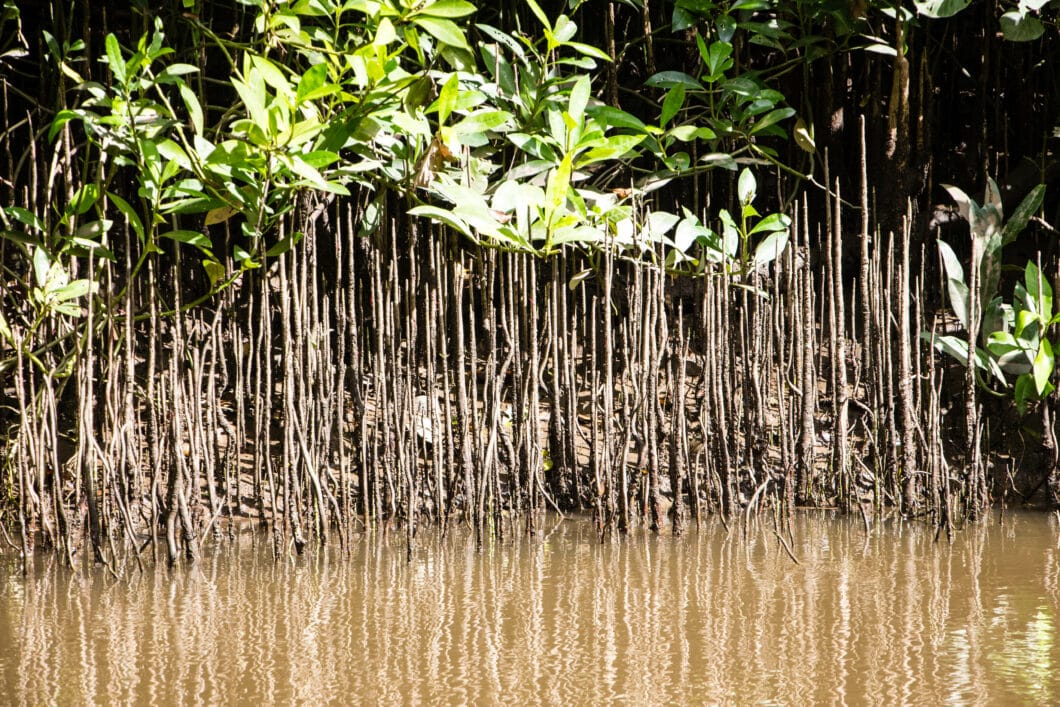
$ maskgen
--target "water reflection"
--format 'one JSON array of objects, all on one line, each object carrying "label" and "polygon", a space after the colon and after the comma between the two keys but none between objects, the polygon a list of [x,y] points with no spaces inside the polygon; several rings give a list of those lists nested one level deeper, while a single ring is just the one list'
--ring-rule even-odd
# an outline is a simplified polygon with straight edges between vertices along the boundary
[{"label": "water reflection", "polygon": [[0,695],[14,703],[508,703],[703,703],[1045,703],[1060,695],[1060,644],[1056,637],[1060,574],[1056,520],[1049,516],[1023,514],[962,531],[948,544],[917,525],[884,524],[867,535],[857,521],[800,517],[792,547],[801,564],[792,563],[769,530],[743,535],[713,523],[680,539],[644,534],[601,545],[585,521],[561,521],[539,540],[520,540],[479,550],[464,536],[423,537],[410,563],[399,540],[358,543],[346,557],[337,551],[275,564],[261,538],[243,537],[238,546],[217,550],[195,569],[170,572],[160,568],[116,582],[102,573],[43,568],[24,581],[11,561],[0,566]]}]

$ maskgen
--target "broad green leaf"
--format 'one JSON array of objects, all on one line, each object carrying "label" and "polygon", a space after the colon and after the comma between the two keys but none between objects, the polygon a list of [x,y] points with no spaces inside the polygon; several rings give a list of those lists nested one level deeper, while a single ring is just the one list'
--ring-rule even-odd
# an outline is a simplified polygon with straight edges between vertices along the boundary
[{"label": "broad green leaf", "polygon": [[754,263],[756,267],[768,264],[776,260],[785,249],[788,243],[789,235],[787,231],[778,231],[771,234],[761,241],[755,250],[754,259]]},{"label": "broad green leaf", "polygon": [[674,118],[684,105],[686,90],[684,84],[676,84],[669,89],[664,99],[661,110],[659,126],[665,129],[669,122]]},{"label": "broad green leaf", "polygon": [[207,249],[211,248],[212,244],[209,238],[201,232],[188,230],[173,230],[160,234],[159,238],[168,238],[180,242],[196,246],[203,249]]},{"label": "broad green leaf", "polygon": [[199,102],[195,94],[187,84],[181,82],[178,86],[179,92],[188,112],[190,121],[195,134],[199,135],[203,134],[204,128],[204,120],[203,111]]},{"label": "broad green leaf", "polygon": [[565,15],[561,14],[557,18],[552,29],[553,39],[558,45],[563,45],[573,38],[577,31],[577,26]]},{"label": "broad green leaf", "polygon": [[58,112],[53,120],[48,133],[48,140],[53,141],[58,133],[62,130],[65,125],[72,120],[83,120],[85,115],[83,111],[77,110],[63,109]]},{"label": "broad green leaf", "polygon": [[791,223],[791,218],[785,214],[774,213],[767,216],[761,220],[749,231],[749,235],[761,233],[769,233],[789,230]]},{"label": "broad green leaf", "polygon": [[707,154],[700,158],[700,162],[705,163],[712,167],[718,167],[732,171],[738,170],[738,164],[733,156],[728,153],[716,153]]},{"label": "broad green leaf", "polygon": [[549,221],[554,220],[556,213],[565,203],[571,175],[572,167],[571,155],[567,153],[563,158],[558,166],[550,172],[546,186],[546,208],[549,214]]},{"label": "broad green leaf", "polygon": [[527,5],[544,27],[551,32],[552,26],[544,12],[535,0],[525,0]]},{"label": "broad green leaf", "polygon": [[249,54],[251,64],[265,82],[280,95],[292,100],[294,95],[289,78],[280,65],[261,55]]},{"label": "broad green leaf", "polygon": [[696,139],[711,140],[715,140],[717,136],[711,128],[703,127],[698,127],[692,124],[687,124],[674,127],[666,134],[682,142],[689,142]]},{"label": "broad green leaf", "polygon": [[465,0],[439,0],[436,2],[430,2],[425,6],[418,10],[416,14],[428,15],[433,17],[450,18],[457,18],[466,16],[476,12],[476,6]]},{"label": "broad green leaf", "polygon": [[1006,40],[1017,42],[1033,41],[1038,39],[1044,34],[1045,28],[1043,24],[1038,18],[1018,9],[1006,11],[1000,18],[1000,25],[1003,35]]},{"label": "broad green leaf", "polygon": [[970,300],[970,295],[966,284],[962,281],[951,279],[947,279],[947,288],[951,306],[955,314],[966,330],[968,328]]},{"label": "broad green leaf", "polygon": [[801,116],[796,121],[794,129],[794,136],[796,143],[802,150],[811,154],[815,153],[816,149],[813,126],[808,126]]},{"label": "broad green leaf", "polygon": [[438,112],[440,125],[445,125],[454,108],[459,91],[459,81],[458,76],[454,71],[442,86],[436,104]]},{"label": "broad green leaf", "polygon": [[450,210],[444,209],[431,205],[421,205],[409,210],[409,215],[427,218],[433,221],[447,225],[473,240],[476,240],[471,231],[467,223],[455,216]]},{"label": "broad green leaf", "polygon": [[1005,225],[1002,234],[1002,246],[1007,245],[1015,240],[1020,233],[1025,229],[1028,222],[1040,208],[1044,199],[1046,188],[1044,184],[1039,184],[1024,198],[1014,212],[1009,220]]},{"label": "broad green leaf", "polygon": [[591,117],[603,126],[629,130],[644,133],[648,131],[647,126],[637,117],[625,111],[606,105],[590,106],[587,111]]},{"label": "broad green leaf", "polygon": [[[167,138],[157,143],[156,147],[159,155],[175,163],[189,172],[192,170],[192,164],[187,154],[181,146],[171,139]],[[168,180],[162,179],[163,182]]]},{"label": "broad green leaf", "polygon": [[202,264],[211,284],[211,288],[215,288],[224,278],[226,273],[224,265],[219,262],[215,259],[207,257],[203,259]]},{"label": "broad green leaf", "polygon": [[942,18],[949,17],[956,14],[964,9],[970,4],[970,0],[915,0],[914,3],[919,13],[932,18]]},{"label": "broad green leaf", "polygon": [[756,134],[763,131],[795,114],[795,109],[788,107],[783,108],[778,108],[771,111],[761,118],[757,120],[751,129],[751,134]]},{"label": "broad green leaf", "polygon": [[184,63],[175,63],[166,67],[161,71],[156,79],[160,83],[168,83],[167,79],[173,79],[200,71],[196,66]]},{"label": "broad green leaf", "polygon": [[506,111],[486,109],[470,114],[451,127],[453,132],[458,135],[486,133],[484,132],[495,131],[509,123],[512,119],[511,114]]},{"label": "broad green leaf", "polygon": [[752,203],[755,199],[757,186],[755,177],[749,169],[745,168],[741,173],[738,180],[738,196],[740,203],[746,206]]},{"label": "broad green leaf", "polygon": [[393,23],[388,17],[384,17],[380,20],[376,29],[376,33],[371,44],[375,47],[385,47],[397,40],[397,33]]},{"label": "broad green leaf", "polygon": [[470,51],[465,36],[459,27],[451,20],[425,16],[417,16],[412,19],[414,23],[443,44],[449,46]]},{"label": "broad green leaf", "polygon": [[299,79],[296,90],[296,102],[300,103],[304,101],[308,95],[324,86],[327,81],[328,72],[326,64],[322,62],[314,65],[305,71]]},{"label": "broad green leaf", "polygon": [[645,81],[645,86],[654,87],[669,88],[680,85],[692,90],[697,91],[702,90],[702,86],[696,78],[685,73],[677,71],[665,71],[654,74]]},{"label": "broad green leaf", "polygon": [[964,279],[964,275],[962,265],[953,250],[946,242],[939,240],[938,243],[940,254],[942,258],[944,268],[948,278],[959,281],[963,283]]},{"label": "broad green leaf", "polygon": [[492,208],[503,213],[524,209],[540,207],[544,203],[545,195],[542,189],[535,185],[511,180],[502,183],[493,196]]},{"label": "broad green leaf", "polygon": [[[109,231],[113,224],[113,221],[108,219],[100,219],[88,222],[80,226],[74,231],[74,235],[77,237],[94,241],[98,240]],[[90,247],[97,247],[98,243],[92,242]]]},{"label": "broad green leaf", "polygon": [[1026,291],[1028,295],[1028,303],[1032,306],[1034,311],[1042,320],[1046,321],[1052,318],[1052,312],[1053,292],[1047,278],[1043,278],[1037,265],[1032,261],[1028,261],[1025,270]]},{"label": "broad green leaf", "polygon": [[284,161],[292,171],[306,181],[309,185],[318,190],[348,196],[350,192],[344,186],[332,181],[325,180],[317,168],[311,165],[300,155],[288,155]]},{"label": "broad green leaf", "polygon": [[99,187],[95,184],[84,184],[73,196],[70,203],[69,208],[73,214],[81,215],[85,213],[94,206],[98,199],[100,194]]},{"label": "broad green leaf", "polygon": [[[279,241],[266,251],[266,257],[274,257],[285,254],[304,237],[304,232],[300,231],[295,231]],[[247,258],[242,258],[236,257],[236,261],[239,262]]]},{"label": "broad green leaf", "polygon": [[611,58],[606,52],[592,45],[580,42],[570,41],[565,41],[562,45],[578,52],[584,56],[610,62]]},{"label": "broad green leaf", "polygon": [[[932,336],[931,332],[921,332],[921,338],[930,343],[939,352],[948,354],[963,365],[967,365],[968,355],[968,342],[960,337],[949,335],[938,335]],[[986,351],[976,348],[975,364],[978,369],[991,372],[1000,382],[1007,383],[1004,374]]]},{"label": "broad green leaf", "polygon": [[585,109],[587,105],[590,94],[591,84],[590,77],[586,74],[582,74],[575,82],[571,89],[568,107],[568,113],[575,122],[579,124],[583,122]]},{"label": "broad green leaf", "polygon": [[254,125],[263,128],[268,125],[268,118],[265,109],[265,97],[263,93],[256,90],[248,83],[238,78],[232,77],[231,83],[246,108],[250,118]]},{"label": "broad green leaf", "polygon": [[112,192],[106,192],[110,201],[115,204],[125,217],[130,226],[132,227],[140,242],[143,243],[145,236],[144,226],[140,217],[128,202],[120,196]]},{"label": "broad green leaf", "polygon": [[0,237],[23,246],[31,245],[35,246],[39,245],[39,239],[32,236],[22,231],[6,230],[0,230]]},{"label": "broad green leaf", "polygon": [[1054,369],[1054,356],[1048,339],[1042,338],[1038,351],[1033,364],[1033,373],[1036,390],[1039,396],[1043,394]]},{"label": "broad green leaf", "polygon": [[702,225],[697,217],[686,208],[682,207],[685,216],[677,226],[674,236],[674,245],[680,252],[686,252],[696,241],[708,242],[716,239],[715,234],[708,228]]},{"label": "broad green leaf", "polygon": [[204,225],[208,226],[224,222],[241,212],[229,206],[225,205],[220,207],[215,208],[208,211],[205,218]]},{"label": "broad green leaf", "polygon": [[117,38],[112,32],[106,36],[105,45],[108,65],[112,74],[119,85],[125,85],[127,82],[126,64],[122,57],[121,50]]},{"label": "broad green leaf", "polygon": [[41,247],[37,247],[34,251],[33,260],[34,273],[38,287],[44,287],[47,281],[49,272],[51,265],[51,258],[45,249]]},{"label": "broad green leaf", "polygon": [[952,199],[957,203],[960,215],[972,226],[973,214],[978,213],[979,207],[977,203],[962,190],[955,186],[943,184],[944,189],[948,192]]},{"label": "broad green leaf", "polygon": [[575,166],[579,168],[598,162],[624,158],[643,141],[645,136],[641,135],[615,135],[606,139],[604,144],[591,149],[579,156]]},{"label": "broad green leaf", "polygon": [[86,279],[80,279],[72,282],[49,293],[56,300],[61,302],[82,297],[90,292],[96,292],[98,289],[98,284]]}]

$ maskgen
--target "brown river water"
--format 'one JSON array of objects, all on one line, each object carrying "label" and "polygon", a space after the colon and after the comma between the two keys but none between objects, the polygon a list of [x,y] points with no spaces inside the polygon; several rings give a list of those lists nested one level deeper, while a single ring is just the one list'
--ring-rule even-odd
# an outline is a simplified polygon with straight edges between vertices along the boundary
[{"label": "brown river water", "polygon": [[914,523],[884,522],[869,532],[855,519],[802,514],[794,523],[793,562],[778,543],[769,520],[756,530],[726,529],[715,520],[678,538],[642,532],[601,544],[587,520],[550,521],[537,539],[519,538],[478,548],[462,530],[444,540],[422,534],[409,562],[398,538],[368,538],[348,548],[275,561],[265,538],[249,534],[213,550],[195,568],[130,570],[119,581],[97,569],[75,573],[38,559],[33,575],[23,579],[13,558],[0,558],[0,704],[763,704],[1060,704],[1060,640],[1056,633],[1060,599],[1060,528],[1055,515],[1012,513],[935,542],[932,531]]}]

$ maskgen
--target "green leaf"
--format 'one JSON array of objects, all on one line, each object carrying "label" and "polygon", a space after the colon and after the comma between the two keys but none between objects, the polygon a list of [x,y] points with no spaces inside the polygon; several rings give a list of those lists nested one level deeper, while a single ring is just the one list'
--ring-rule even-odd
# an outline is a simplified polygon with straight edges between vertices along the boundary
[{"label": "green leaf", "polygon": [[647,126],[637,117],[625,111],[606,105],[590,106],[587,111],[597,122],[604,126],[644,133],[648,132]]},{"label": "green leaf", "polygon": [[320,89],[326,84],[328,75],[327,64],[322,62],[311,67],[305,71],[299,79],[296,90],[296,103],[300,103],[304,101],[309,94]]},{"label": "green leaf", "polygon": [[796,111],[792,108],[786,107],[772,110],[764,116],[756,121],[751,130],[751,134],[756,134],[794,115]]},{"label": "green leaf", "polygon": [[454,71],[443,85],[441,89],[436,103],[439,116],[439,124],[444,126],[454,108],[459,92],[459,83],[458,76]]},{"label": "green leaf", "polygon": [[1007,245],[1015,240],[1018,235],[1024,230],[1031,217],[1040,209],[1044,199],[1046,188],[1045,184],[1039,184],[1022,200],[1005,226],[1002,232],[1002,246]]},{"label": "green leaf", "polygon": [[525,0],[530,9],[545,28],[551,31],[552,26],[544,12],[535,0]]},{"label": "green leaf", "polygon": [[947,276],[947,287],[951,306],[962,325],[967,329],[969,321],[969,292],[964,279],[963,270],[960,263],[955,254],[948,244],[940,240],[938,244],[940,253]]},{"label": "green leaf", "polygon": [[760,242],[755,251],[754,258],[754,263],[756,267],[768,264],[776,260],[787,247],[789,235],[786,230],[772,233]]},{"label": "green leaf", "polygon": [[409,210],[409,215],[423,217],[427,218],[433,221],[447,225],[473,240],[476,240],[467,223],[455,216],[450,210],[444,209],[431,205],[421,205]]},{"label": "green leaf", "polygon": [[785,214],[774,213],[767,216],[760,221],[750,230],[749,235],[761,233],[771,233],[775,232],[786,231],[790,228],[791,222],[790,217]]},{"label": "green leaf", "polygon": [[973,215],[979,213],[979,207],[977,203],[962,190],[955,186],[943,184],[944,188],[957,204],[960,215],[974,227],[973,221]]},{"label": "green leaf", "polygon": [[212,243],[208,237],[199,231],[183,230],[173,230],[160,234],[159,238],[167,238],[208,250],[212,247]]},{"label": "green leaf", "polygon": [[48,140],[53,141],[58,133],[62,130],[65,125],[72,120],[84,120],[84,112],[77,110],[63,109],[58,112],[51,124],[48,134]]},{"label": "green leaf", "polygon": [[[266,252],[266,257],[274,257],[285,254],[304,237],[304,232],[300,231],[295,231],[269,248]],[[236,262],[240,262],[238,258]]]},{"label": "green leaf", "polygon": [[261,129],[268,125],[268,118],[265,109],[265,97],[263,93],[255,89],[251,84],[233,76],[231,83],[236,90],[246,109],[252,122]]},{"label": "green leaf", "polygon": [[794,129],[794,136],[796,143],[802,150],[811,154],[815,153],[816,149],[813,126],[808,126],[804,119],[800,117],[796,121]]},{"label": "green leaf", "polygon": [[56,300],[61,302],[82,297],[90,292],[95,292],[98,288],[97,284],[87,279],[80,279],[72,282],[49,293]]},{"label": "green leaf", "polygon": [[37,247],[34,251],[33,260],[34,273],[38,287],[44,287],[48,278],[47,276],[51,266],[51,258],[45,249],[41,247]]},{"label": "green leaf", "polygon": [[1000,18],[1000,25],[1003,35],[1006,40],[1017,42],[1033,41],[1038,39],[1044,34],[1045,28],[1041,21],[1037,18],[1028,14],[1021,9],[1015,9],[1005,12]]},{"label": "green leaf", "polygon": [[677,71],[665,71],[654,74],[645,81],[645,86],[654,87],[669,88],[680,85],[695,91],[702,91],[702,86],[696,78],[685,73]]},{"label": "green leaf", "polygon": [[428,15],[433,17],[452,18],[457,18],[466,16],[475,13],[477,8],[471,3],[464,0],[438,0],[437,2],[429,3],[414,14],[419,14]]},{"label": "green leaf", "polygon": [[1018,411],[1021,416],[1026,413],[1027,403],[1034,399],[1036,383],[1032,375],[1028,373],[1018,377],[1015,385],[1014,396]]},{"label": "green leaf", "polygon": [[335,182],[325,180],[319,171],[299,155],[289,155],[284,161],[294,173],[301,177],[312,187],[321,191],[348,196],[350,191],[343,186]]},{"label": "green leaf", "polygon": [[689,142],[696,139],[713,140],[717,138],[716,132],[706,127],[698,127],[692,124],[687,124],[674,127],[666,133],[680,142]]},{"label": "green leaf", "polygon": [[127,82],[126,64],[122,57],[121,50],[117,38],[113,33],[109,33],[106,37],[105,42],[107,61],[111,72],[118,84],[124,86]]},{"label": "green leaf", "polygon": [[470,51],[463,33],[457,25],[450,20],[424,16],[418,16],[413,18],[414,23],[443,44],[449,46]]},{"label": "green leaf", "polygon": [[962,265],[951,247],[941,239],[938,243],[940,254],[942,258],[945,271],[949,279],[964,282],[964,275]]},{"label": "green leaf", "polygon": [[1054,369],[1054,356],[1048,339],[1042,338],[1038,351],[1033,364],[1033,373],[1036,390],[1039,396],[1043,394]]},{"label": "green leaf", "polygon": [[578,158],[575,166],[579,168],[598,162],[624,158],[638,145],[644,140],[645,136],[641,135],[614,135],[606,139],[605,143],[587,151]]},{"label": "green leaf", "polygon": [[590,77],[586,74],[582,74],[575,82],[571,89],[568,107],[568,113],[575,122],[579,124],[583,122],[585,109],[590,95],[591,85]]},{"label": "green leaf", "polygon": [[512,115],[506,111],[486,109],[470,114],[454,125],[452,129],[457,135],[468,134],[479,134],[491,131],[495,131],[512,121]]},{"label": "green leaf", "polygon": [[123,198],[112,192],[106,192],[110,201],[115,204],[125,217],[128,223],[133,229],[141,243],[143,243],[145,236],[144,226],[139,216],[129,203]]},{"label": "green leaf", "polygon": [[565,204],[567,193],[569,187],[572,168],[572,158],[568,152],[563,158],[558,166],[550,172],[546,186],[546,208],[550,214],[549,221],[553,220],[557,211]]},{"label": "green leaf", "polygon": [[752,203],[756,196],[756,191],[757,187],[755,178],[753,174],[749,169],[745,168],[741,173],[738,180],[738,196],[740,203],[746,206]]},{"label": "green leaf", "polygon": [[611,61],[611,57],[604,51],[594,46],[585,43],[572,41],[567,41],[562,43],[563,46],[570,48],[585,56],[609,62]]},{"label": "green leaf", "polygon": [[943,18],[952,16],[963,10],[970,4],[970,0],[915,0],[915,4],[917,9],[920,14],[933,18]]},{"label": "green leaf", "polygon": [[224,278],[226,273],[224,265],[212,258],[204,258],[202,262],[203,267],[211,283],[211,288],[215,288]]},{"label": "green leaf", "polygon": [[37,216],[25,208],[16,206],[5,207],[5,213],[24,225],[39,233],[44,233],[44,224]]},{"label": "green leaf", "polygon": [[84,184],[73,196],[70,203],[69,208],[73,214],[81,215],[85,213],[94,206],[98,199],[100,194],[99,187],[95,184]]},{"label": "green leaf", "polygon": [[1034,313],[1040,317],[1044,322],[1052,318],[1052,310],[1053,292],[1047,278],[1043,278],[1037,265],[1032,261],[1028,261],[1025,270],[1025,279],[1028,302],[1033,308]]},{"label": "green leaf", "polygon": [[685,100],[686,90],[684,84],[676,84],[669,89],[663,102],[661,110],[659,126],[664,129],[683,107]]},{"label": "green leaf", "polygon": [[187,84],[181,82],[178,86],[179,93],[188,111],[190,121],[195,134],[199,135],[203,134],[204,128],[204,120],[203,111],[199,102],[195,94]]}]

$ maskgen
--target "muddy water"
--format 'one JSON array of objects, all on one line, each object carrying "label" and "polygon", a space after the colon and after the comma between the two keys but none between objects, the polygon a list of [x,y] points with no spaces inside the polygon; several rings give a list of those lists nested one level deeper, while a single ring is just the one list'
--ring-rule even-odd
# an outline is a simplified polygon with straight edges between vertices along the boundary
[{"label": "muddy water", "polygon": [[117,581],[97,571],[76,573],[38,563],[35,575],[24,580],[11,562],[0,567],[0,702],[33,704],[486,703],[873,703],[962,704],[1055,703],[1060,696],[1060,638],[1056,635],[1060,590],[1060,530],[1053,516],[1021,514],[962,531],[948,544],[916,525],[884,524],[870,532],[848,519],[804,517],[796,522],[793,564],[768,528],[744,536],[713,523],[680,539],[643,534],[601,545],[585,521],[557,522],[539,540],[522,539],[477,550],[469,539],[423,537],[410,563],[400,542],[360,542],[345,556],[338,552],[276,563],[262,539],[246,536],[236,546],[216,551],[192,570],[152,570]]}]

